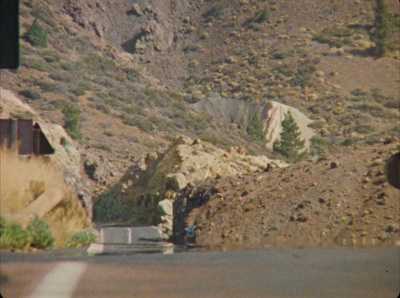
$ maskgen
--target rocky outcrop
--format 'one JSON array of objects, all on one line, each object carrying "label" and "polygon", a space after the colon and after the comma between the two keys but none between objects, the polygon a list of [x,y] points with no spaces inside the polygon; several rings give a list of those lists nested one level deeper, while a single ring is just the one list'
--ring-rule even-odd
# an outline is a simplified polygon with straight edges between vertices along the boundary
[{"label": "rocky outcrop", "polygon": [[[284,162],[270,159],[265,156],[253,156],[245,155],[242,147],[231,148],[229,152],[216,147],[209,143],[191,139],[185,136],[177,136],[165,152],[157,154],[149,154],[141,159],[129,169],[120,182],[96,200],[94,207],[94,220],[102,222],[106,220],[101,214],[106,215],[105,206],[117,205],[132,209],[122,217],[120,212],[115,212],[116,216],[112,218],[108,217],[112,212],[107,213],[108,221],[125,221],[138,224],[158,224],[162,221],[160,212],[157,211],[159,202],[167,199],[171,201],[175,199],[177,192],[196,181],[228,175],[238,176],[257,171],[262,171],[268,167],[273,168],[286,167]],[[114,202],[109,202],[111,197]],[[163,221],[169,221],[165,217]]]},{"label": "rocky outcrop", "polygon": [[[172,7],[170,3],[158,0],[149,2],[147,1],[137,1],[133,4],[128,1],[121,1],[112,5],[108,1],[88,0],[68,0],[64,6],[66,13],[72,18],[73,22],[83,28],[102,39],[109,41],[112,46],[132,54],[156,51],[163,51],[170,47],[173,43],[174,33],[173,22],[169,17]],[[181,9],[186,5],[176,5]]]}]

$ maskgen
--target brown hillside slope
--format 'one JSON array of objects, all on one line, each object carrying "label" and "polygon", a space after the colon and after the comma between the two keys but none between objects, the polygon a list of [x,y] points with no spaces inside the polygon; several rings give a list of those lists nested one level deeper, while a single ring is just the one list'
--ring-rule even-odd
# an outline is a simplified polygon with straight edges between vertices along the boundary
[{"label": "brown hillside slope", "polygon": [[223,177],[219,179],[209,179],[194,186],[189,186],[180,193],[174,205],[174,235],[184,237],[184,225],[196,225],[196,240],[199,245],[216,248],[279,247],[323,247],[344,246],[364,247],[400,245],[399,191],[388,184],[383,174],[384,161],[398,149],[398,144],[393,144],[375,146],[369,149],[355,149],[352,154],[341,156],[331,156],[315,162],[305,162],[285,168],[270,169],[266,172],[260,172],[240,177]]}]

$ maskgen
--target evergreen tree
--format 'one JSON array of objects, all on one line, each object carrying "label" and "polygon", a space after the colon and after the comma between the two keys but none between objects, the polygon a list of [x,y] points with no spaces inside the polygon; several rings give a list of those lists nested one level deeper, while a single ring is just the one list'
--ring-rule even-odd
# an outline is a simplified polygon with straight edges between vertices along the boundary
[{"label": "evergreen tree", "polygon": [[34,46],[43,47],[47,47],[47,34],[42,26],[39,24],[38,19],[35,19],[32,25],[24,36],[25,39]]},{"label": "evergreen tree", "polygon": [[282,130],[280,134],[280,140],[276,140],[273,144],[273,151],[280,153],[290,161],[294,163],[304,159],[307,153],[305,149],[305,140],[301,140],[299,128],[289,110],[282,122]]},{"label": "evergreen tree", "polygon": [[251,135],[260,140],[264,140],[265,137],[264,132],[262,120],[260,118],[256,112],[252,118],[251,118],[248,126],[246,130],[246,132],[250,135]]},{"label": "evergreen tree", "polygon": [[371,38],[376,44],[375,51],[378,56],[383,56],[390,52],[392,48],[393,44],[393,25],[391,19],[391,17],[388,12],[387,6],[385,0],[376,0],[376,6],[374,12],[374,26],[370,33],[371,34]]}]

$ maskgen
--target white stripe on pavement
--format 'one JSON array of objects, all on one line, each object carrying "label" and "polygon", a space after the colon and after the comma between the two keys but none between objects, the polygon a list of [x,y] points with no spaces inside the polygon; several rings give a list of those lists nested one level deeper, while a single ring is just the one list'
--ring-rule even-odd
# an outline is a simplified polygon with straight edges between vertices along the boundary
[{"label": "white stripe on pavement", "polygon": [[84,272],[87,266],[87,263],[69,262],[65,262],[59,264],[43,278],[43,279],[32,295],[29,297],[34,298],[43,298],[47,297],[56,298],[71,298],[79,279]]}]

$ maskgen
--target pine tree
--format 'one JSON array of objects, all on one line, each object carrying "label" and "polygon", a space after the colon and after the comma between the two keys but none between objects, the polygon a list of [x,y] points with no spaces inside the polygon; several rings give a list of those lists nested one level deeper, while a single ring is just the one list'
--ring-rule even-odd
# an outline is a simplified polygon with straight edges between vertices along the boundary
[{"label": "pine tree", "polygon": [[252,118],[251,118],[248,126],[246,130],[247,133],[262,141],[265,137],[264,132],[262,120],[260,118],[256,112]]},{"label": "pine tree", "polygon": [[273,144],[273,151],[280,153],[290,161],[294,163],[304,159],[307,153],[305,149],[305,139],[301,140],[299,128],[289,110],[282,122],[282,130],[280,134],[280,140],[276,140]]},{"label": "pine tree", "polygon": [[34,46],[45,47],[47,47],[47,34],[43,27],[39,24],[38,19],[35,19],[32,25],[24,36],[25,39]]},{"label": "pine tree", "polygon": [[376,0],[376,6],[374,12],[374,26],[370,33],[371,34],[371,38],[376,44],[375,51],[378,56],[383,56],[390,52],[392,48],[393,44],[393,25],[391,19],[391,17],[388,12],[387,6],[385,0]]}]

